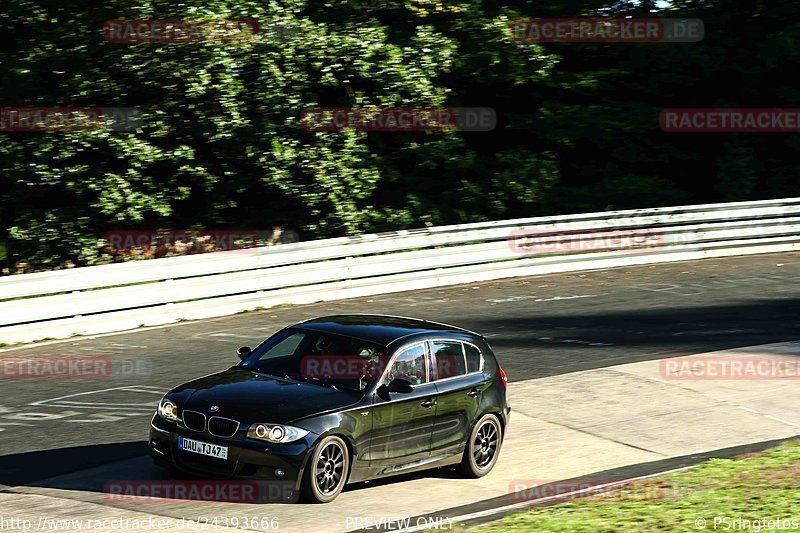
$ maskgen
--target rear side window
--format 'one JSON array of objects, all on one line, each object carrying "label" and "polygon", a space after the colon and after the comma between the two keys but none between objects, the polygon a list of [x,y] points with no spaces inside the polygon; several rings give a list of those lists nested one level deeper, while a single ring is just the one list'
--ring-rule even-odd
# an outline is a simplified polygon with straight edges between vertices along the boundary
[{"label": "rear side window", "polygon": [[466,358],[467,371],[470,373],[480,371],[481,367],[481,363],[482,357],[481,353],[478,348],[470,344],[465,343],[464,346]]},{"label": "rear side window", "polygon": [[467,373],[467,369],[463,350],[462,343],[455,341],[430,341],[431,352],[434,357],[438,379],[444,379],[464,375]]}]

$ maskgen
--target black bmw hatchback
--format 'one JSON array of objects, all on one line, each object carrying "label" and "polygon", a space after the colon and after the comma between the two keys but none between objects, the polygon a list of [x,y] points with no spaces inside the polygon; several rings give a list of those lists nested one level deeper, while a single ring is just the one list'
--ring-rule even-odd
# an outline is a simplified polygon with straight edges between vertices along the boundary
[{"label": "black bmw hatchback", "polygon": [[158,465],[197,475],[273,481],[288,484],[308,502],[328,502],[336,498],[346,484],[454,464],[468,477],[482,477],[496,464],[510,412],[507,396],[507,378],[483,336],[457,327],[417,319],[372,315],[346,315],[324,317],[302,322],[279,331],[253,350],[246,347],[239,350],[240,363],[226,370],[184,384],[165,394],[152,421],[149,444],[151,454]]}]

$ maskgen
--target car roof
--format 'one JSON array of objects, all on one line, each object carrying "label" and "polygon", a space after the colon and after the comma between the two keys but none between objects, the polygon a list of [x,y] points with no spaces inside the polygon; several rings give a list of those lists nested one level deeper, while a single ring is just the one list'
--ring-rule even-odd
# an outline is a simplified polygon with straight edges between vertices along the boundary
[{"label": "car roof", "polygon": [[366,314],[352,314],[350,315],[335,315],[319,317],[301,322],[292,326],[304,329],[311,329],[317,331],[342,335],[387,346],[398,340],[412,335],[427,334],[436,334],[446,332],[466,334],[480,337],[480,335],[465,329],[445,324],[419,319],[384,315]]}]

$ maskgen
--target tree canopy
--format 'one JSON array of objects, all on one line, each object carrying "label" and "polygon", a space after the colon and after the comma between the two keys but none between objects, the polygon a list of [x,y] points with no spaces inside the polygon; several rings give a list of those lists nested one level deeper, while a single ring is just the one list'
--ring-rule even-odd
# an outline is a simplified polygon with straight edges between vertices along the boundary
[{"label": "tree canopy", "polygon": [[[288,228],[308,239],[415,227],[574,212],[791,196],[799,193],[800,165],[792,157],[800,143],[797,133],[665,133],[659,127],[659,112],[666,107],[794,107],[800,103],[800,91],[791,73],[800,59],[800,5],[790,1],[677,0],[657,6],[650,2],[480,2],[440,0],[202,0],[125,2],[120,0],[8,0],[0,10],[0,107],[133,107],[141,112],[141,122],[134,131],[97,130],[28,132],[0,131],[0,249],[10,273],[109,262],[102,236],[111,229],[186,228]],[[695,17],[705,21],[705,39],[694,43],[550,43],[514,41],[508,28],[512,20],[535,17],[629,17]],[[446,131],[409,132],[309,131],[299,123],[302,109],[319,107],[492,107],[498,122],[493,132]],[[118,43],[104,39],[104,22],[121,19],[194,20],[258,20],[258,39],[183,43]]]}]

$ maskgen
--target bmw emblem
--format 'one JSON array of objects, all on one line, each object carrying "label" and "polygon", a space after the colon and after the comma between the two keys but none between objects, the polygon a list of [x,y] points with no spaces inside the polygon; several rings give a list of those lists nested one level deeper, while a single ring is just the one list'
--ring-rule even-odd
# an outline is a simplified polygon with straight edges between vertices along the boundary
[{"label": "bmw emblem", "polygon": [[210,412],[215,412],[219,411],[219,406],[215,405],[212,405],[209,409]]}]

